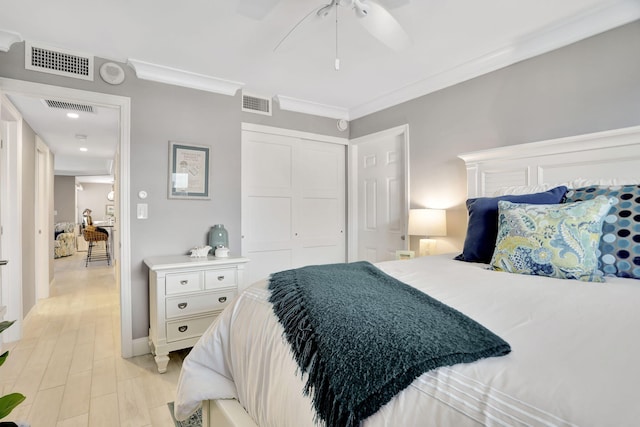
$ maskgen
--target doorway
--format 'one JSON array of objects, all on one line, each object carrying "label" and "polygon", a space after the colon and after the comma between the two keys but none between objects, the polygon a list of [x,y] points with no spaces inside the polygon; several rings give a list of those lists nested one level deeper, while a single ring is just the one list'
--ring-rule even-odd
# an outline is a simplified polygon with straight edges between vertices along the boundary
[{"label": "doorway", "polygon": [[408,249],[407,224],[409,205],[409,125],[404,125],[354,139],[350,141],[349,223],[351,224],[349,235],[349,261],[366,260],[372,263],[394,259],[398,250]]},{"label": "doorway", "polygon": [[[115,236],[117,265],[115,269],[116,285],[120,291],[121,343],[121,355],[125,358],[132,357],[134,353],[132,334],[131,304],[130,245],[130,206],[129,202],[130,182],[130,98],[119,96],[9,79],[0,78],[0,95],[6,100],[5,94],[13,94],[32,97],[60,99],[72,102],[83,103],[117,109],[119,120],[119,142],[116,155],[117,192],[116,201],[114,208],[118,219],[117,235]],[[3,238],[2,245],[13,253],[18,262],[22,262],[20,251],[21,244],[20,237],[22,224],[14,234]],[[21,203],[13,204],[9,213],[6,202],[9,195],[3,192],[1,205],[10,216],[21,218]],[[10,328],[20,334],[22,328]],[[9,147],[9,151],[15,149],[19,152],[19,147]],[[17,142],[19,145],[21,138],[17,137]],[[18,318],[22,319],[21,312]]]}]

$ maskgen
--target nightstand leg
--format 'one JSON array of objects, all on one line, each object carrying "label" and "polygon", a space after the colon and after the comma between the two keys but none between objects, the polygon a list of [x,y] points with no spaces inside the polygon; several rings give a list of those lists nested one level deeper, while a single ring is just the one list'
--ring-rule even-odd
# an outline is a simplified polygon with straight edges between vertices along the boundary
[{"label": "nightstand leg", "polygon": [[161,354],[156,354],[155,359],[158,368],[158,372],[161,373],[165,373],[167,370],[167,366],[170,359],[167,354],[159,355]]}]

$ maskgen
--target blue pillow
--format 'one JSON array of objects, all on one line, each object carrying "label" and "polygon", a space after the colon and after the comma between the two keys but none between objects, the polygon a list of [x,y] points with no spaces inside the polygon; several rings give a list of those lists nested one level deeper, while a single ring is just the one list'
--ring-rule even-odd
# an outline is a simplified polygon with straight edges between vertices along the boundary
[{"label": "blue pillow", "polygon": [[600,241],[598,257],[599,267],[606,276],[616,276],[626,278],[640,279],[640,185],[619,185],[615,186],[590,186],[569,190],[565,198],[567,202],[590,200],[602,195],[608,198],[614,198],[614,205],[604,222],[602,240]]},{"label": "blue pillow", "polygon": [[457,260],[471,262],[490,263],[495,248],[498,229],[498,201],[508,201],[514,203],[541,204],[559,204],[567,191],[567,187],[560,186],[544,192],[520,195],[506,195],[492,198],[486,197],[468,199],[466,203],[469,214],[468,227],[463,249],[463,253],[454,258]]}]

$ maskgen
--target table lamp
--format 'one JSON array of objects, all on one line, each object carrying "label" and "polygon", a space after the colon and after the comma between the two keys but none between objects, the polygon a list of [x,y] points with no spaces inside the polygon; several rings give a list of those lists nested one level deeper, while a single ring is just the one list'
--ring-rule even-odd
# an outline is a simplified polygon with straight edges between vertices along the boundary
[{"label": "table lamp", "polygon": [[410,209],[409,213],[408,234],[427,237],[420,239],[419,256],[423,256],[435,254],[436,240],[428,237],[446,236],[446,211],[443,209]]}]

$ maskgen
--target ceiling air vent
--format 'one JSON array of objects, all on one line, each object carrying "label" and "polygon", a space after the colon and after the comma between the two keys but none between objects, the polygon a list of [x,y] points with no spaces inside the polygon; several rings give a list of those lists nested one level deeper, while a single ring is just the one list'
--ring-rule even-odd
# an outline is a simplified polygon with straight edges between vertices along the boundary
[{"label": "ceiling air vent", "polygon": [[70,77],[87,80],[93,80],[93,56],[85,55],[67,51],[61,49],[39,46],[26,42],[25,45],[25,68],[30,70]]},{"label": "ceiling air vent", "polygon": [[242,111],[272,116],[271,99],[247,94],[242,94]]},{"label": "ceiling air vent", "polygon": [[84,112],[91,113],[95,113],[96,111],[92,105],[88,105],[68,102],[65,101],[51,100],[46,99],[42,101],[49,107],[52,108],[68,110]]}]

